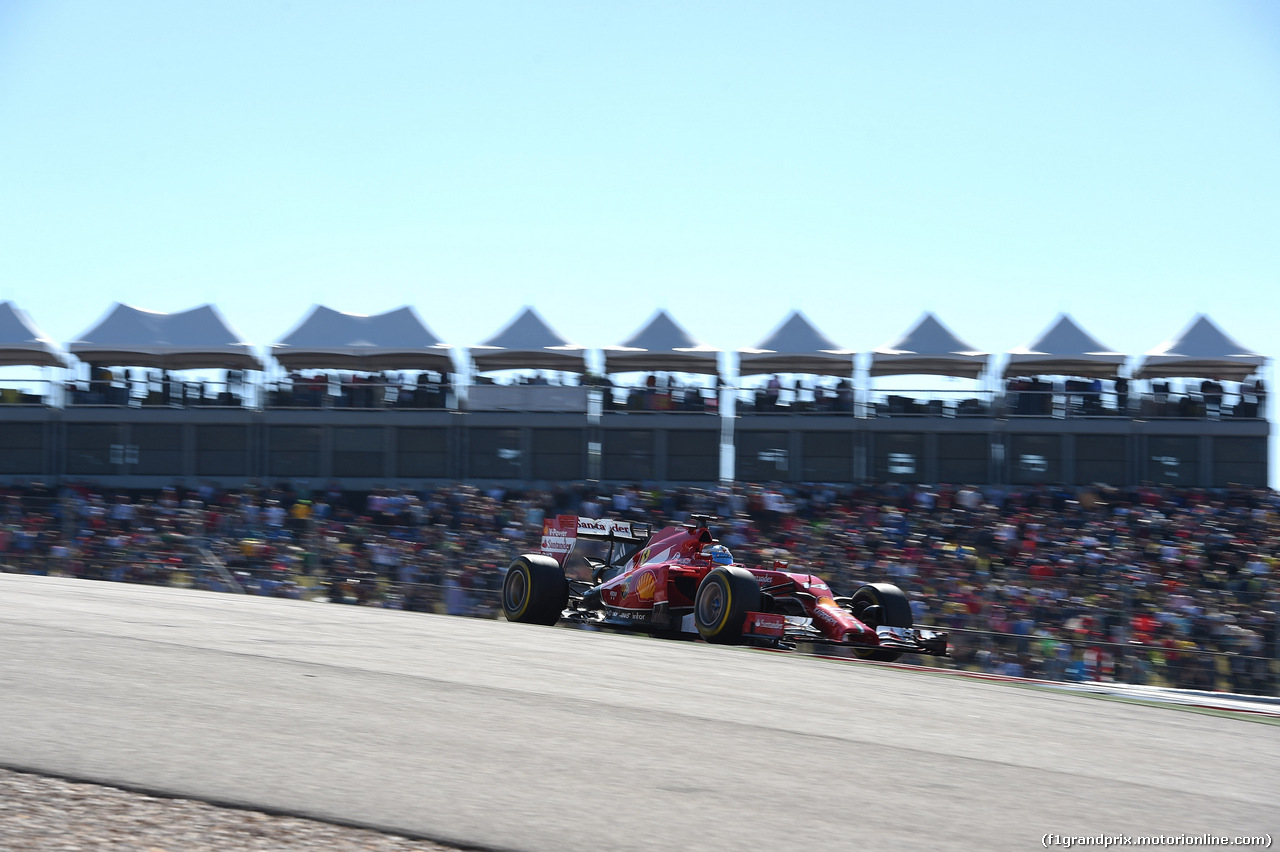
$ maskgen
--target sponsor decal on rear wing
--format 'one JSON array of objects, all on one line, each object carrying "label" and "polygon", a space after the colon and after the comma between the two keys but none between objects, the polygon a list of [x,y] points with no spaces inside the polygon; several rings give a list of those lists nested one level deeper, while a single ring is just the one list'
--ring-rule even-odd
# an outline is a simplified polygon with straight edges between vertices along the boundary
[{"label": "sponsor decal on rear wing", "polygon": [[637,534],[631,522],[612,519],[596,519],[577,517],[577,533],[578,537],[607,539],[612,538],[625,540],[638,541],[644,540],[648,535]]},{"label": "sponsor decal on rear wing", "polygon": [[597,519],[568,515],[560,515],[553,518],[544,518],[541,552],[563,564],[564,558],[572,549],[577,538],[597,540],[615,540],[639,542],[646,540],[649,534],[648,524],[637,525],[642,529],[636,529],[631,522],[613,519]]},{"label": "sponsor decal on rear wing", "polygon": [[551,557],[563,565],[565,557],[572,550],[577,537],[577,516],[564,515],[544,519],[543,532],[540,548],[541,553]]}]

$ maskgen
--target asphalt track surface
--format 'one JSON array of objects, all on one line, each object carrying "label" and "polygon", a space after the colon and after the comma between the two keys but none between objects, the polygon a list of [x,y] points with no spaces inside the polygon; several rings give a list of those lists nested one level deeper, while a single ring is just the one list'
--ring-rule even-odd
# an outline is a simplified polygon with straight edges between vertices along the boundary
[{"label": "asphalt track surface", "polygon": [[474,848],[523,850],[1006,849],[1039,849],[1044,834],[1280,834],[1280,727],[1245,720],[861,664],[691,643],[342,606],[63,579],[0,575],[0,766],[391,830]]}]

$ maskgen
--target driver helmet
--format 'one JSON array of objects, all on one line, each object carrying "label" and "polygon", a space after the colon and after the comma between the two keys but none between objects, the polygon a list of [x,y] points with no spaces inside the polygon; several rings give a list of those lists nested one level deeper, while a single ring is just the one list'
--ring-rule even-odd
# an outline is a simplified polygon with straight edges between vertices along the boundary
[{"label": "driver helmet", "polygon": [[703,556],[718,564],[725,565],[729,565],[733,564],[733,558],[729,549],[725,545],[716,544],[705,547],[702,552]]}]

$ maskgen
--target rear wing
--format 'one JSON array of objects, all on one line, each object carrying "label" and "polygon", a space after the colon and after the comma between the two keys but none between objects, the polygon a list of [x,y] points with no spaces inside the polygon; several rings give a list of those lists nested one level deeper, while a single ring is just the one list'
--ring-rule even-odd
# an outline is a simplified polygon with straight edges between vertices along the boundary
[{"label": "rear wing", "polygon": [[568,553],[572,550],[577,539],[593,540],[639,544],[647,541],[651,534],[651,525],[613,519],[598,519],[567,515],[560,515],[553,518],[544,519],[540,552],[562,564]]}]

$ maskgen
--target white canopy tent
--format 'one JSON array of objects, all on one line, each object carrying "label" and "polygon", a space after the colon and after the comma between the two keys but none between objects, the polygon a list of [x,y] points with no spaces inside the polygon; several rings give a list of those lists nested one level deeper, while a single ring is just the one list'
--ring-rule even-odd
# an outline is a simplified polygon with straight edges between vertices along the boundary
[{"label": "white canopy tent", "polygon": [[1191,323],[1179,336],[1148,351],[1135,373],[1135,379],[1165,378],[1202,378],[1226,381],[1242,381],[1265,365],[1266,357],[1242,346],[1217,327],[1208,316],[1201,314],[1195,317]]},{"label": "white canopy tent", "polygon": [[793,311],[780,326],[755,347],[739,350],[739,376],[779,373],[793,373],[852,378],[855,352],[838,346],[814,327],[800,311]]},{"label": "white canopy tent", "polygon": [[254,354],[251,346],[232,330],[216,307],[207,304],[185,311],[168,314],[143,310],[116,302],[99,322],[69,344],[69,351],[82,361],[103,366],[148,367],[170,370],[205,369],[262,369],[262,364]]},{"label": "white canopy tent", "polygon": [[478,373],[512,369],[538,369],[580,373],[586,372],[584,347],[570,343],[554,331],[532,307],[527,307],[499,332],[479,345],[470,347],[469,351]]},{"label": "white canopy tent", "polygon": [[57,345],[37,327],[27,314],[10,301],[0,302],[0,366],[22,366],[67,367],[67,361]]},{"label": "white canopy tent", "polygon": [[931,313],[927,311],[916,325],[899,338],[873,350],[869,375],[873,377],[900,375],[937,375],[976,379],[981,375],[987,364],[988,353],[978,351],[957,337]]},{"label": "white canopy tent", "polygon": [[1117,375],[1127,358],[1124,354],[1112,351],[1079,327],[1069,315],[1061,314],[1054,323],[1032,342],[1009,351],[1009,358],[1003,373],[1004,377],[1049,375],[1094,378],[1111,378]]},{"label": "white canopy tent", "polygon": [[341,369],[368,372],[384,370],[427,370],[450,374],[455,370],[450,353],[452,347],[441,342],[424,324],[412,307],[407,306],[376,315],[359,315],[340,312],[317,304],[302,322],[271,348],[273,357],[286,369]]},{"label": "white canopy tent", "polygon": [[665,371],[718,375],[718,350],[695,340],[667,314],[666,310],[661,310],[639,331],[620,345],[603,348],[605,372],[609,374],[632,372]]}]

